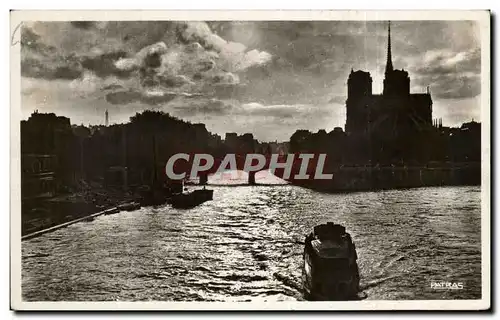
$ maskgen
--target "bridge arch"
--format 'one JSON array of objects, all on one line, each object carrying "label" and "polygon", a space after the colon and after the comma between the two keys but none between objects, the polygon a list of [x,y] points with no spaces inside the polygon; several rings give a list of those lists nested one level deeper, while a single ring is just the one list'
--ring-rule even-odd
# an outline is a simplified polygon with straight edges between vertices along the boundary
[{"label": "bridge arch", "polygon": [[250,172],[239,169],[235,171],[229,170],[219,173],[199,173],[198,178],[199,184],[204,185],[249,185],[268,184],[277,185],[287,183],[278,175],[272,174],[268,168],[264,168],[257,171],[252,171]]}]

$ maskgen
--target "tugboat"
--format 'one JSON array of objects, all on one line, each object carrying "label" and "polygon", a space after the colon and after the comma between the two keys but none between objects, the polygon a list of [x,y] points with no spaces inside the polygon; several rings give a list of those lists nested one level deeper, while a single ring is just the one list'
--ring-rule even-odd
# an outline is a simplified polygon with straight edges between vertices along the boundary
[{"label": "tugboat", "polygon": [[207,201],[213,200],[213,190],[209,190],[204,188],[202,189],[196,190],[189,192],[181,193],[172,195],[172,196],[169,200],[169,202],[174,208],[187,209],[195,207]]},{"label": "tugboat", "polygon": [[304,261],[302,273],[302,279],[305,299],[310,300],[355,300],[359,291],[359,283],[360,281],[356,249],[349,233],[345,232],[345,227],[331,222],[326,222],[328,223],[315,226],[310,234],[305,238],[305,246],[303,255]]}]

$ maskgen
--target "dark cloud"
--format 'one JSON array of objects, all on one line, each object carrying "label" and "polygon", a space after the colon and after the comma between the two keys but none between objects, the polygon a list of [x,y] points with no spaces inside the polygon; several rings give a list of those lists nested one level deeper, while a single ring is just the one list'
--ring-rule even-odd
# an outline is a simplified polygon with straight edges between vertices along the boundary
[{"label": "dark cloud", "polygon": [[132,55],[133,54],[145,47],[158,42],[163,42],[169,47],[178,43],[179,41],[179,22],[175,21],[109,21],[103,31],[107,37],[118,39],[121,46],[120,49],[129,51]]},{"label": "dark cloud", "polygon": [[228,72],[220,72],[211,75],[207,77],[208,82],[214,85],[219,86],[229,86],[236,85],[240,83],[239,77],[235,74]]},{"label": "dark cloud", "polygon": [[121,89],[125,88],[121,85],[119,84],[108,84],[110,85],[106,85],[103,87],[102,88],[103,92],[105,90],[110,90]]},{"label": "dark cloud", "polygon": [[155,106],[166,103],[174,99],[178,96],[173,93],[157,93],[149,94],[138,91],[134,91],[119,91],[113,92],[106,94],[106,101],[112,104],[127,104],[137,102],[141,102],[146,104]]},{"label": "dark cloud", "polygon": [[[39,33],[28,27],[22,27],[21,60],[23,75],[48,79],[57,79],[58,75],[62,75],[61,79],[75,78],[77,71],[89,70],[101,78],[112,76],[123,78],[129,77],[134,70],[125,70],[115,65],[118,60],[135,53],[134,48],[167,34],[167,29],[160,29],[171,24],[146,22],[142,25],[147,25],[150,30],[136,29],[138,25],[134,22],[97,22],[78,21],[74,22],[37,22],[32,25]],[[63,69],[72,69],[71,78]],[[172,44],[174,40],[163,39]]]},{"label": "dark cloud", "polygon": [[[448,50],[435,50],[427,52],[424,56],[415,57],[410,59],[414,63],[410,66],[410,70],[414,75],[416,84],[422,86],[429,86],[434,97],[443,99],[470,98],[479,95],[481,90],[481,56],[479,48],[466,51],[456,52]],[[419,59],[423,63],[417,63]]]},{"label": "dark cloud", "polygon": [[431,77],[426,77],[415,79],[416,83],[422,85],[422,86],[429,85],[431,92],[433,98],[442,99],[470,98],[478,96],[481,92],[481,79],[480,75],[464,73],[465,74],[438,74]]},{"label": "dark cloud", "polygon": [[46,63],[42,61],[35,59],[25,58],[21,67],[21,75],[25,77],[37,78],[41,78],[51,80],[63,79],[64,80],[72,80],[76,79],[80,77],[82,73],[82,69],[78,64],[58,65]]},{"label": "dark cloud", "polygon": [[115,76],[123,78],[127,77],[131,74],[131,70],[123,70],[119,69],[115,66],[115,62],[119,59],[127,56],[127,53],[123,51],[116,51],[97,55],[93,56],[85,56],[80,58],[82,67],[89,70],[93,72],[98,76],[104,78],[110,76]]},{"label": "dark cloud", "polygon": [[41,41],[40,36],[35,33],[28,27],[23,27],[21,31],[21,75],[26,77],[37,78],[42,78],[50,80],[60,79],[71,80],[81,77],[82,71],[82,67],[78,60],[74,55],[68,56],[62,56],[57,53],[57,49],[51,46],[46,45]]},{"label": "dark cloud", "polygon": [[65,55],[58,51],[56,47],[50,46],[44,43],[39,35],[35,33],[29,28],[23,26],[21,40],[21,71],[23,76],[48,79],[51,80],[60,79],[71,80],[79,78],[86,69],[93,72],[98,76],[103,78],[110,76],[127,77],[131,73],[126,70],[120,70],[114,65],[115,61],[128,55],[125,51],[108,52],[100,54],[86,55],[74,53]]},{"label": "dark cloud", "polygon": [[126,104],[135,102],[140,101],[142,96],[139,92],[135,91],[115,91],[117,92],[113,92],[106,94],[106,101],[112,104]]}]

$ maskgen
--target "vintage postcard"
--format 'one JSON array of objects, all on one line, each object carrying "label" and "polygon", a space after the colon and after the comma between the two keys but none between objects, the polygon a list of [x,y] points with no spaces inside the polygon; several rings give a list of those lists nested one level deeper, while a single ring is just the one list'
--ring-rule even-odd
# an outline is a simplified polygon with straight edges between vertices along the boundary
[{"label": "vintage postcard", "polygon": [[11,11],[11,308],[21,310],[484,310],[491,307],[490,238],[490,11]]}]

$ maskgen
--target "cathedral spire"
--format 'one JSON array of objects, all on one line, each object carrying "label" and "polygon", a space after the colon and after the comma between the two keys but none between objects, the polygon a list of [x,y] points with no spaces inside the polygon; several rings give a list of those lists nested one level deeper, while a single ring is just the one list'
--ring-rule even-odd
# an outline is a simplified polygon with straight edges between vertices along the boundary
[{"label": "cathedral spire", "polygon": [[390,26],[390,22],[389,20],[388,27],[388,40],[387,55],[387,59],[385,73],[386,75],[391,72],[393,71],[392,56],[391,49],[391,45]]}]

